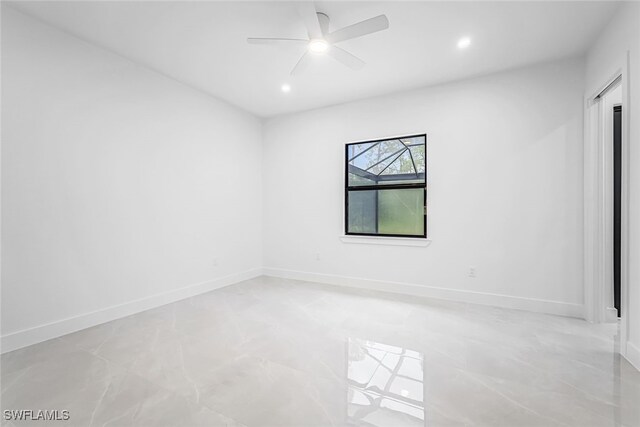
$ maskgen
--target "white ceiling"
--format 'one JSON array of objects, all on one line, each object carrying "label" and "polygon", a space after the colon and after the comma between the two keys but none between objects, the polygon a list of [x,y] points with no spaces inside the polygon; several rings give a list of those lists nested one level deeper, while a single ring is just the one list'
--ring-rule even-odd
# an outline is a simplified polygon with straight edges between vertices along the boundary
[{"label": "white ceiling", "polygon": [[[361,71],[354,71],[328,57],[314,55],[314,63],[301,76],[291,77],[289,73],[305,48],[294,46],[279,47],[247,44],[246,37],[283,37],[306,38],[306,30],[298,15],[296,3],[275,1],[249,2],[143,2],[76,1],[72,2],[28,2],[12,3],[17,9],[260,116],[266,117],[330,105],[564,57],[583,54],[614,12],[619,3],[594,1],[542,2],[316,2],[317,10],[330,15],[332,30],[384,13],[391,23],[388,30],[338,44],[367,62]],[[472,38],[472,46],[462,52],[456,48],[457,39],[465,35]],[[280,86],[288,82],[293,89],[287,94],[281,93]]]}]

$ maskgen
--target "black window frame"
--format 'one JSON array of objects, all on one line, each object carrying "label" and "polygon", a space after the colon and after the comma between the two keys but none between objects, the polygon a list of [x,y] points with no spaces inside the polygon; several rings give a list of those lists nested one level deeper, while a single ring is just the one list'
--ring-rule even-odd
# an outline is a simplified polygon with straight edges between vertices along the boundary
[{"label": "black window frame", "polygon": [[[412,238],[427,239],[427,160],[428,156],[427,151],[427,133],[422,134],[418,134],[384,138],[372,140],[353,142],[345,144],[345,151],[344,160],[345,164],[344,187],[345,191],[344,196],[344,229],[345,235],[352,236],[389,237]],[[355,145],[369,143],[373,143],[412,138],[423,137],[425,146],[424,153],[425,168],[424,177],[424,183],[391,184],[383,185],[365,185],[349,186],[349,147]],[[349,232],[349,193],[352,191],[369,191],[374,190],[381,191],[399,189],[417,189],[423,189],[424,204],[423,209],[423,233],[418,235],[406,234],[372,233]],[[376,217],[378,207],[376,205]]]}]

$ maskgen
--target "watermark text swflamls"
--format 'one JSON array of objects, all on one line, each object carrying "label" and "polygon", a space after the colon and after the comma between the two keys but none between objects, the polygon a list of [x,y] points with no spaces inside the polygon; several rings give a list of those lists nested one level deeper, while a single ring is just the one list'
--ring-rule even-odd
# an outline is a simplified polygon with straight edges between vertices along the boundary
[{"label": "watermark text swflamls", "polygon": [[4,420],[8,421],[12,420],[19,421],[66,421],[70,419],[70,412],[67,410],[41,410],[20,409],[16,410],[4,410],[3,413]]}]

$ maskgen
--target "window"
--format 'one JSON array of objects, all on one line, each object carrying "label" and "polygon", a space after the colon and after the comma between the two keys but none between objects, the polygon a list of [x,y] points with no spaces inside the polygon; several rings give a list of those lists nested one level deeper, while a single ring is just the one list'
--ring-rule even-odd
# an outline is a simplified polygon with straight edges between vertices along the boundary
[{"label": "window", "polygon": [[405,137],[347,144],[345,164],[345,234],[350,235],[363,235],[426,238],[426,135],[416,135]]}]

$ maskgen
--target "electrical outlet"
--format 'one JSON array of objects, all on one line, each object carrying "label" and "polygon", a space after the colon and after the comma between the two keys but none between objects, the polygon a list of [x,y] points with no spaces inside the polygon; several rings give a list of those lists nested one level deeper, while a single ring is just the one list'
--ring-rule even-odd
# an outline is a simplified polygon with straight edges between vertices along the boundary
[{"label": "electrical outlet", "polygon": [[468,270],[468,276],[472,278],[473,278],[477,277],[476,267],[472,266],[470,266]]},{"label": "electrical outlet", "polygon": [[214,257],[212,260],[212,264],[215,268],[216,267],[219,265],[219,261],[217,257]]},{"label": "electrical outlet", "polygon": [[315,259],[316,261],[320,261],[320,254],[321,253],[317,252],[315,254]]}]

